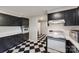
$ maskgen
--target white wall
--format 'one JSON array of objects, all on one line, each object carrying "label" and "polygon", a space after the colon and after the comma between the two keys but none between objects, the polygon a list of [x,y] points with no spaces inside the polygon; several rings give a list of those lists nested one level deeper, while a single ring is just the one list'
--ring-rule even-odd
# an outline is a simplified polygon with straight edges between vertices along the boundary
[{"label": "white wall", "polygon": [[39,22],[42,24],[40,24],[41,28],[40,26],[41,29],[40,32],[43,34],[47,34],[47,15],[44,15],[43,17],[43,21]]},{"label": "white wall", "polygon": [[37,42],[37,34],[38,29],[37,25],[38,27],[38,22],[37,17],[31,17],[29,20],[29,40],[32,41]]},{"label": "white wall", "polygon": [[41,33],[41,30],[40,32],[41,28],[41,24],[42,23],[38,22],[38,32],[39,36]]},{"label": "white wall", "polygon": [[[29,21],[29,40],[32,41],[37,42],[38,38],[38,31],[43,34],[47,34],[47,21],[46,23],[47,19],[47,15],[40,15],[42,16],[31,17]],[[37,22],[42,19],[41,18],[41,17],[43,17],[42,22]],[[40,23],[40,24],[39,25],[39,23]]]},{"label": "white wall", "polygon": [[47,22],[41,22],[41,33],[43,34],[47,34]]},{"label": "white wall", "polygon": [[0,37],[3,37],[13,35],[22,33],[20,26],[0,26]]}]

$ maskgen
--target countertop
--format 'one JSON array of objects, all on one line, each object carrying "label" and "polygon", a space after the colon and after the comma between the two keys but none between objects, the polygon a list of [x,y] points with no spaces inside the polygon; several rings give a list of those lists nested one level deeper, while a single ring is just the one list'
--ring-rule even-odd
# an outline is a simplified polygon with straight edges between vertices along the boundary
[{"label": "countertop", "polygon": [[0,33],[0,38],[13,35],[22,34],[28,33],[29,31],[28,30],[24,32],[20,32],[12,33],[7,32],[5,33]]},{"label": "countertop", "polygon": [[[69,39],[74,46],[79,50],[79,43],[75,40],[76,39],[70,36],[70,39]],[[70,30],[72,31],[79,32],[79,30]]]}]

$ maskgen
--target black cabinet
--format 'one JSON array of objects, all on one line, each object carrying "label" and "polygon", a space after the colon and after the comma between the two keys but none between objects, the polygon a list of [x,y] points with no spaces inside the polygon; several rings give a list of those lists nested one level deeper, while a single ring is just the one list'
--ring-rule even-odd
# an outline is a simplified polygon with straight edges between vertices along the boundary
[{"label": "black cabinet", "polygon": [[63,25],[68,26],[74,26],[79,25],[79,9],[77,8],[74,9],[66,10],[53,13],[49,14],[48,15],[48,21],[53,20],[57,20],[64,19],[65,20],[65,24]]},{"label": "black cabinet", "polygon": [[8,36],[0,38],[0,53],[5,51],[21,43],[25,41],[25,39],[23,39],[23,34],[15,34],[17,35]]},{"label": "black cabinet", "polygon": [[71,50],[72,43],[68,40],[66,40],[66,53],[73,53],[72,48]]},{"label": "black cabinet", "polygon": [[79,50],[68,40],[66,40],[66,53],[79,53]]},{"label": "black cabinet", "polygon": [[10,15],[0,13],[0,26],[22,26],[22,25],[26,27],[29,27],[29,19],[28,18],[18,17]]},{"label": "black cabinet", "polygon": [[0,12],[0,26],[21,26],[22,24],[22,20],[19,19],[21,18],[13,16],[5,14],[1,14]]},{"label": "black cabinet", "polygon": [[55,20],[64,19],[64,12],[57,12],[49,14],[48,15],[48,20]]},{"label": "black cabinet", "polygon": [[22,18],[22,27],[23,25],[26,29],[27,26],[28,29],[29,25],[29,19],[27,18]]},{"label": "black cabinet", "polygon": [[76,10],[76,25],[79,25],[79,6]]},{"label": "black cabinet", "polygon": [[24,35],[23,33],[23,39],[25,40],[29,40],[29,33],[25,33]]},{"label": "black cabinet", "polygon": [[29,39],[29,33],[24,33],[26,34],[19,34],[8,36],[0,38],[0,53],[1,53],[13,47],[18,45],[19,44],[20,44]]},{"label": "black cabinet", "polygon": [[65,23],[66,26],[75,26],[76,24],[76,9],[74,9],[70,10],[64,11],[64,15]]}]

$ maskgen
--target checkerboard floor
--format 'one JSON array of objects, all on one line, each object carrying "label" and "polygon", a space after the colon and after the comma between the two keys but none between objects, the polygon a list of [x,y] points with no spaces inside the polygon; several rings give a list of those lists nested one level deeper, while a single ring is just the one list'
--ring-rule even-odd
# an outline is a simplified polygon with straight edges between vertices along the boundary
[{"label": "checkerboard floor", "polygon": [[42,35],[37,38],[39,38],[37,42],[36,43],[29,41],[29,40],[22,43],[4,52],[5,53],[46,53],[46,35]]}]

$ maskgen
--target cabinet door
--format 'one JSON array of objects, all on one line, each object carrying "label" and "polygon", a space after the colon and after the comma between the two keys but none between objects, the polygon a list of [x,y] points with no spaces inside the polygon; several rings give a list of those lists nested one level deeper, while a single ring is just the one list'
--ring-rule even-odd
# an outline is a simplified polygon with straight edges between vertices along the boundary
[{"label": "cabinet door", "polygon": [[24,35],[23,33],[23,39],[25,40],[29,40],[29,33],[25,33]]},{"label": "cabinet door", "polygon": [[79,6],[76,10],[76,25],[79,25]]},{"label": "cabinet door", "polygon": [[5,51],[21,43],[25,41],[23,37],[23,34],[18,34],[14,35],[1,38],[0,39],[0,53]]},{"label": "cabinet door", "polygon": [[28,28],[29,26],[29,19],[23,19],[22,26],[23,24],[23,26]]},{"label": "cabinet door", "polygon": [[66,53],[72,53],[72,52],[71,48],[72,44],[69,40],[66,40]]},{"label": "cabinet door", "polygon": [[66,53],[79,53],[79,50],[68,40],[66,40]]},{"label": "cabinet door", "polygon": [[52,14],[48,14],[48,21],[52,20]]},{"label": "cabinet door", "polygon": [[73,10],[68,10],[64,12],[65,25],[68,26],[72,26],[76,25],[76,9],[71,9]]},{"label": "cabinet door", "polygon": [[49,14],[48,15],[48,20],[57,20],[64,19],[64,15],[63,11],[61,12],[57,12]]},{"label": "cabinet door", "polygon": [[[22,20],[20,18],[16,17],[10,17],[9,22],[9,26],[22,26]],[[11,19],[11,20],[10,21],[10,19]]]},{"label": "cabinet door", "polygon": [[21,26],[22,24],[22,22],[19,17],[11,16],[10,15],[2,14],[0,12],[0,26]]},{"label": "cabinet door", "polygon": [[78,40],[78,44],[79,42],[79,32],[77,32],[78,38],[77,37]]}]

